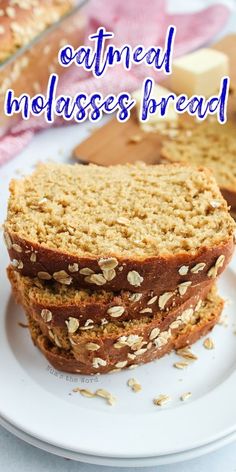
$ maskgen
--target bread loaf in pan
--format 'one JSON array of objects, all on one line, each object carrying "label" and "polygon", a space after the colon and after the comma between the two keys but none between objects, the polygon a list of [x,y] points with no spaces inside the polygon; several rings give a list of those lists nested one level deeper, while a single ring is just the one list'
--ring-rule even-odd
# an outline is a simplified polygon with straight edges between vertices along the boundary
[{"label": "bread loaf in pan", "polygon": [[1,0],[0,5],[0,137],[19,120],[19,115],[7,116],[3,113],[5,98],[8,88],[13,89],[15,97],[28,93],[30,97],[46,91],[50,74],[56,72],[59,76],[66,71],[58,62],[58,53],[61,47],[68,43],[76,47],[83,43],[86,25],[86,18],[77,2],[73,0],[21,0],[11,1]]},{"label": "bread loaf in pan", "polygon": [[71,10],[75,4],[75,0],[19,0],[15,1],[1,0],[0,5],[0,64],[14,54],[17,50],[31,42],[35,37],[51,25],[59,20],[63,16]]}]

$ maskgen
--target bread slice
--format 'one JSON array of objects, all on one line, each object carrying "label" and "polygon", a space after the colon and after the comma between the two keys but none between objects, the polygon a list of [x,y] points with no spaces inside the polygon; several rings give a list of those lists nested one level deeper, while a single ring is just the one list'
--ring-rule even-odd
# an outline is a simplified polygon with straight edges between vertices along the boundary
[{"label": "bread slice", "polygon": [[43,333],[41,327],[28,311],[29,327],[32,339],[53,367],[59,370],[73,373],[90,374],[115,372],[128,367],[132,368],[136,366],[153,360],[159,358],[174,349],[179,349],[192,344],[210,331],[219,319],[223,306],[223,301],[213,290],[202,304],[202,306],[193,312],[193,310],[182,314],[182,319],[185,315],[185,322],[178,324],[176,320],[167,330],[161,331],[148,322],[144,321],[136,326],[131,323],[130,327],[122,330],[117,328],[114,331],[111,323],[104,328],[102,336],[101,330],[85,332],[78,335],[73,335],[73,351],[64,349],[55,345],[49,337]]},{"label": "bread slice", "polygon": [[76,318],[70,317],[66,320],[63,328],[60,323],[55,325],[52,320],[51,313],[46,309],[40,314],[28,303],[16,285],[14,291],[17,301],[21,303],[28,317],[30,325],[36,327],[38,332],[42,335],[46,344],[57,349],[52,349],[52,352],[63,352],[63,356],[73,357],[77,370],[87,374],[102,373],[151,360],[159,356],[159,351],[165,353],[165,346],[170,344],[172,339],[185,327],[196,323],[206,311],[206,307],[211,307],[214,300],[222,301],[217,297],[215,286],[192,297],[176,308],[167,312],[158,312],[153,315],[127,321],[115,321],[98,325],[88,323],[81,327]]},{"label": "bread slice", "polygon": [[50,338],[55,345],[61,347],[74,350],[75,341],[73,336],[82,337],[83,333],[86,338],[87,333],[94,335],[94,332],[103,339],[109,332],[116,336],[128,331],[132,334],[132,329],[139,329],[141,326],[152,329],[157,328],[163,331],[169,328],[169,325],[178,318],[178,325],[181,324],[180,320],[183,312],[193,311],[200,306],[201,302],[206,298],[211,288],[208,284],[203,287],[193,296],[187,299],[180,305],[166,312],[158,310],[152,313],[132,314],[127,319],[122,321],[118,318],[114,319],[103,318],[96,324],[94,319],[91,319],[87,314],[87,319],[82,322],[80,318],[72,316],[69,309],[64,311],[62,316],[55,316],[53,312],[46,307],[38,310],[38,306],[35,307],[33,300],[26,297],[22,288],[11,275],[11,281],[16,301],[22,305],[25,310],[39,325],[43,333]]},{"label": "bread slice", "polygon": [[224,196],[231,208],[232,213],[236,214],[236,143],[235,138],[236,130],[235,119],[234,122],[229,122],[223,126],[214,121],[209,121],[198,124],[186,126],[179,130],[175,139],[164,142],[161,152],[162,156],[170,162],[177,162],[190,164],[196,166],[205,166],[211,169]]},{"label": "bread slice", "polygon": [[7,271],[16,299],[35,312],[39,319],[46,316],[51,318],[50,327],[58,326],[64,328],[71,318],[78,320],[80,327],[99,325],[103,325],[109,322],[120,321],[118,322],[141,318],[144,316],[152,316],[158,312],[166,313],[183,304],[186,300],[196,298],[197,302],[201,298],[208,292],[214,282],[210,279],[197,285],[189,286],[183,285],[174,292],[166,292],[158,296],[154,291],[139,293],[134,293],[126,291],[119,292],[93,291],[86,289],[77,289],[73,287],[67,287],[56,282],[49,283],[41,281],[37,278],[30,278],[22,275],[9,266]]},{"label": "bread slice", "polygon": [[98,288],[117,291],[124,289],[135,292],[140,292],[157,289],[162,292],[175,290],[179,284],[186,282],[197,284],[215,276],[223,271],[231,256],[233,249],[233,233],[236,225],[228,212],[227,205],[210,173],[202,168],[196,169],[187,166],[173,165],[148,166],[141,164],[108,167],[54,164],[44,164],[39,166],[32,175],[20,180],[12,180],[10,187],[10,195],[7,220],[5,224],[5,239],[14,268],[24,275],[35,276],[47,280],[55,280],[67,286],[73,283],[81,287]]}]

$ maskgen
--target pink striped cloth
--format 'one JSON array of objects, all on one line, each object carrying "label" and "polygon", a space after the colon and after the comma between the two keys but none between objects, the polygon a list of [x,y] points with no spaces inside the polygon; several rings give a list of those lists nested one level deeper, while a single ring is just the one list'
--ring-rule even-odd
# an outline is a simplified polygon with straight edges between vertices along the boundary
[{"label": "pink striped cloth", "polygon": [[[85,34],[85,43],[88,35],[102,25],[115,34],[115,45],[119,46],[125,43],[135,46],[141,44],[147,47],[153,45],[159,46],[163,45],[168,24],[176,25],[177,29],[174,54],[178,56],[201,46],[211,39],[227,22],[230,12],[226,5],[216,4],[198,12],[189,14],[169,14],[166,8],[167,4],[166,0],[147,0],[140,2],[136,0],[127,0],[123,2],[119,0],[91,0],[86,7],[86,13],[88,17],[88,28]],[[91,93],[99,90],[102,94],[117,93],[124,91],[131,91],[137,88],[145,77],[151,73],[146,67],[134,67],[129,73],[119,66],[108,71],[104,77],[97,79],[81,70],[79,74],[75,67],[68,70],[60,81],[58,95],[64,93],[72,96],[81,92]],[[42,117],[32,118],[26,122],[22,120],[15,124],[10,131],[0,139],[0,165],[21,151],[31,140],[35,132],[45,129],[49,126]],[[59,118],[53,125],[66,125]],[[160,80],[160,74],[156,75],[156,81]]]}]

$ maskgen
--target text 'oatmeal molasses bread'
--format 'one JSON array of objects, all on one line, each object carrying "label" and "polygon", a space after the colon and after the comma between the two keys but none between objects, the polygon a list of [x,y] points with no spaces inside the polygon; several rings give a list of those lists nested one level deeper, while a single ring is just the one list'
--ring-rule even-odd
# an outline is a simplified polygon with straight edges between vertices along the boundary
[{"label": "text 'oatmeal molasses bread'", "polygon": [[205,166],[212,170],[218,184],[224,197],[231,207],[231,213],[236,214],[236,140],[235,142],[236,127],[235,122],[228,122],[223,126],[217,122],[211,122],[207,121],[200,124],[196,124],[191,127],[187,126],[179,130],[174,140],[164,141],[161,152],[162,156],[170,162],[177,162],[190,164],[196,166]]},{"label": "text 'oatmeal molasses bread'", "polygon": [[114,337],[107,333],[107,337],[102,342],[100,337],[96,338],[96,333],[90,332],[85,335],[75,337],[74,352],[55,346],[51,340],[43,334],[38,323],[28,314],[30,332],[34,343],[36,344],[47,359],[56,369],[73,373],[90,374],[115,372],[128,367],[132,368],[137,365],[152,361],[160,357],[174,349],[179,349],[192,344],[202,336],[208,333],[218,321],[223,307],[223,301],[213,290],[199,309],[186,319],[186,323],[172,329],[159,333],[158,329],[150,331],[148,341],[143,341],[146,334],[141,328],[138,334],[128,334],[117,337],[114,344]]},{"label": "text 'oatmeal molasses bread'", "polygon": [[9,0],[0,0],[0,24],[1,28],[0,33],[0,63],[6,60],[12,55],[21,47],[26,45],[49,26],[55,23],[75,5],[75,1],[71,0],[20,0],[9,2]]},{"label": "text 'oatmeal molasses bread'", "polygon": [[167,312],[182,304],[187,300],[195,296],[203,297],[212,286],[213,280],[211,279],[196,285],[180,284],[175,292],[165,292],[161,294],[155,291],[136,293],[125,291],[120,292],[92,291],[88,289],[77,289],[73,287],[68,287],[57,282],[45,282],[36,278],[32,278],[22,275],[9,266],[7,270],[9,280],[10,280],[15,297],[19,300],[19,293],[24,305],[28,305],[39,316],[46,313],[51,317],[51,326],[58,326],[65,327],[65,322],[72,318],[78,319],[81,327],[87,323],[102,324],[112,321],[122,321],[140,318],[144,316],[151,316],[159,311]]},{"label": "text 'oatmeal molasses bread'", "polygon": [[45,280],[54,280],[66,285],[77,284],[81,287],[97,288],[116,291],[124,289],[135,292],[143,292],[157,288],[163,292],[176,289],[177,285],[183,282],[199,283],[214,277],[223,271],[233,252],[233,233],[236,225],[228,212],[227,205],[221,194],[211,173],[201,168],[193,169],[187,166],[173,165],[147,166],[141,163],[136,165],[113,166],[108,167],[54,164],[41,164],[30,177],[11,181],[7,220],[5,224],[5,239],[14,268],[24,275],[35,276]]}]

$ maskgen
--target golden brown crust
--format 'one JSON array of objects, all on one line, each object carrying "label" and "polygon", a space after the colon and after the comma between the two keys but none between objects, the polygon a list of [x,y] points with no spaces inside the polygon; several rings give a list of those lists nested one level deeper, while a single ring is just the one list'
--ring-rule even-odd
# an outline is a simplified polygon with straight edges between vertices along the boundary
[{"label": "golden brown crust", "polygon": [[[80,326],[84,326],[88,319],[92,320],[94,324],[117,321],[122,322],[126,320],[138,319],[144,316],[151,316],[159,312],[164,316],[171,310],[173,314],[178,306],[189,300],[204,298],[206,294],[210,289],[213,283],[212,278],[198,285],[190,286],[182,296],[178,291],[174,292],[170,299],[159,298],[154,291],[139,293],[136,301],[136,296],[130,292],[112,293],[105,297],[101,295],[97,299],[92,295],[88,296],[84,301],[71,297],[61,301],[55,294],[57,289],[61,290],[55,282],[48,298],[43,293],[46,283],[39,290],[30,279],[19,274],[10,265],[7,270],[8,276],[11,283],[13,292],[18,302],[29,306],[40,319],[42,311],[46,309],[50,311],[53,316],[49,327],[65,327],[65,321],[68,321],[69,317],[73,317],[79,320]],[[159,304],[163,299],[162,310]],[[48,285],[46,290],[50,290],[50,285]],[[37,295],[36,297],[35,289],[37,289]],[[39,283],[38,278],[35,283]],[[67,292],[71,291],[68,287]]]},{"label": "golden brown crust", "polygon": [[[185,282],[191,282],[192,286],[209,280],[209,272],[215,265],[219,257],[223,256],[223,263],[217,270],[217,275],[221,274],[228,264],[232,256],[234,249],[234,242],[232,236],[226,242],[213,248],[201,247],[195,255],[184,254],[150,257],[143,260],[134,260],[122,257],[117,257],[116,276],[110,281],[103,283],[102,288],[109,291],[127,290],[133,292],[143,292],[151,290],[158,291],[158,295],[168,291],[175,291],[178,285]],[[71,284],[80,287],[89,288],[93,290],[98,289],[98,285],[86,282],[86,276],[80,273],[81,269],[87,268],[91,270],[95,273],[101,273],[101,269],[98,263],[98,258],[94,257],[80,257],[72,256],[61,251],[47,248],[41,245],[36,244],[19,237],[18,234],[7,231],[7,237],[9,242],[8,247],[9,256],[14,265],[14,268],[23,275],[34,277],[39,276],[42,272],[48,274],[48,278],[52,279],[55,272],[65,271],[67,276],[71,279]],[[128,279],[128,274],[134,271],[143,279],[140,285],[136,286],[130,283]],[[204,264],[204,268],[196,273],[192,272],[196,264]],[[179,271],[182,266],[188,267],[188,273],[185,275],[180,275]],[[80,269],[76,272],[70,272],[69,267],[76,263]],[[36,256],[36,262],[31,262],[33,252]]]},{"label": "golden brown crust", "polygon": [[21,47],[28,43],[49,26],[57,21],[71,9],[75,2],[72,0],[15,0],[14,2],[10,2],[7,0],[1,0],[0,3],[0,63],[4,61],[17,51]]},{"label": "golden brown crust", "polygon": [[228,203],[230,207],[230,212],[233,217],[235,217],[236,209],[236,189],[234,190],[229,188],[229,189],[224,188],[220,188],[222,194],[225,199]]},{"label": "golden brown crust", "polygon": [[[201,312],[195,322],[186,324],[183,328],[173,329],[171,335],[165,344],[159,347],[152,343],[150,347],[141,352],[132,359],[128,358],[128,353],[132,355],[133,351],[127,345],[119,349],[114,349],[114,340],[108,337],[102,341],[100,349],[94,353],[94,351],[87,351],[84,346],[93,340],[88,337],[86,341],[76,343],[73,353],[54,346],[52,342],[42,332],[39,326],[29,314],[29,326],[33,342],[37,345],[43,354],[56,369],[72,373],[91,374],[112,372],[124,367],[128,367],[145,363],[161,357],[167,353],[174,349],[179,349],[192,344],[210,331],[217,322],[223,307],[223,300],[216,296],[213,301],[206,304],[205,311]],[[141,330],[139,334],[144,335],[145,338],[145,333]],[[102,359],[103,365],[100,364]]]}]

